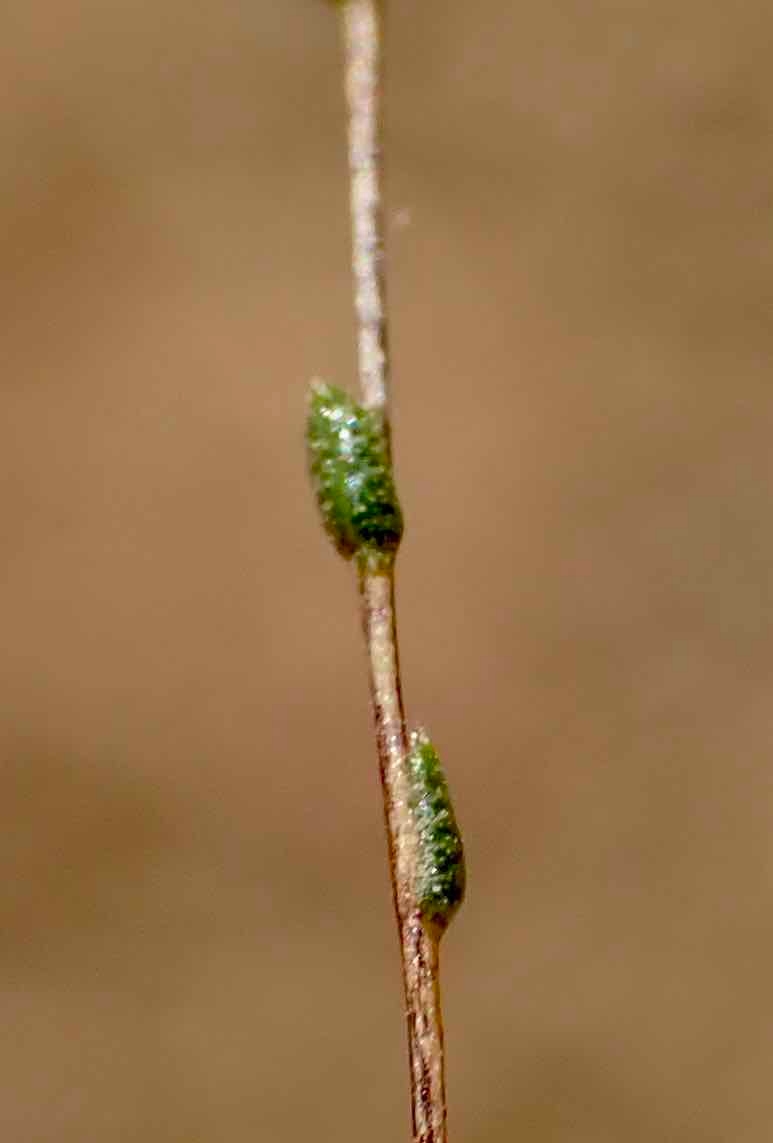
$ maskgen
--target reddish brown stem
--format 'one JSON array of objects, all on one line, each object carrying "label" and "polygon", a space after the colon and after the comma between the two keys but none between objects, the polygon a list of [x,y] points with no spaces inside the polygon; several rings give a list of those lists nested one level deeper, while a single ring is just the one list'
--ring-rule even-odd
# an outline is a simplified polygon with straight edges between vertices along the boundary
[{"label": "reddish brown stem", "polygon": [[411,891],[415,852],[415,833],[410,812],[405,762],[407,741],[400,680],[396,626],[393,566],[372,568],[366,565],[359,570],[363,628],[370,660],[370,683],[385,815],[389,863],[400,943],[405,998],[411,1086],[413,1135],[416,1143],[447,1143],[443,1035],[439,988],[437,935],[422,922]]}]

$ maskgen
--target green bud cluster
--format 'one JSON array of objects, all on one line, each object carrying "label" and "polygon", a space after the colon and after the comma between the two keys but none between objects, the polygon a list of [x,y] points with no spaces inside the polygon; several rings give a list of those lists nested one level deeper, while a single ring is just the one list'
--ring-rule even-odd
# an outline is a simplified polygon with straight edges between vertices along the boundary
[{"label": "green bud cluster", "polygon": [[411,733],[407,763],[407,769],[410,792],[409,805],[417,836],[417,852],[413,888],[416,901],[423,920],[432,924],[441,931],[445,929],[461,903],[465,893],[466,873],[462,838],[454,813],[448,786],[438,755],[424,730]]},{"label": "green bud cluster", "polygon": [[311,388],[307,424],[307,440],[310,474],[325,529],[341,555],[348,559],[357,554],[361,557],[376,553],[391,559],[397,550],[403,532],[403,520],[393,480],[388,439],[382,420],[377,414],[360,406],[344,391],[317,381]]}]

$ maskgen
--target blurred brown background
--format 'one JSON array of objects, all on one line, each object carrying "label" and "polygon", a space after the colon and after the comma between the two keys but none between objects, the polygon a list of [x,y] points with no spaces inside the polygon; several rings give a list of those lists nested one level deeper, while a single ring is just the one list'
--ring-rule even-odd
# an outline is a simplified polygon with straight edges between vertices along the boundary
[{"label": "blurred brown background", "polygon": [[[210,6],[143,0],[10,0],[0,48],[0,288],[1,726],[2,1000],[0,1135],[11,1143],[236,1143],[363,1139],[355,1123],[372,1114],[371,1143],[408,1139],[408,1103],[396,952],[353,578],[322,537],[307,486],[302,438],[306,382],[313,375],[354,384],[340,57],[335,15],[317,0],[237,0]],[[772,17],[767,3],[392,1],[389,31],[389,204],[397,466],[408,531],[399,565],[402,643],[409,716],[431,727],[451,775],[468,847],[470,898],[444,945],[452,1136],[459,1143],[764,1143],[773,1135],[771,721],[773,166]],[[362,1021],[372,1037],[368,1054],[352,1030]]]}]

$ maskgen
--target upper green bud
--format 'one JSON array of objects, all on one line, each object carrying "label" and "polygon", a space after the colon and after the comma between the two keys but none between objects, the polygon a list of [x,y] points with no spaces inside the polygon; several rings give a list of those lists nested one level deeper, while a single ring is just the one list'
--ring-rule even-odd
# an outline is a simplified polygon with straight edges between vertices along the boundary
[{"label": "upper green bud", "polygon": [[454,813],[448,786],[438,755],[425,731],[419,730],[411,734],[407,762],[407,773],[410,791],[409,804],[416,833],[417,849],[413,886],[416,903],[423,920],[430,923],[443,932],[461,903],[465,892],[466,872],[462,838]]},{"label": "upper green bud", "polygon": [[387,435],[381,417],[360,406],[344,391],[321,382],[314,382],[311,388],[307,425],[307,440],[310,472],[324,526],[340,554],[348,559],[355,554],[383,553],[392,558],[399,544],[403,529],[402,516],[393,480]]}]

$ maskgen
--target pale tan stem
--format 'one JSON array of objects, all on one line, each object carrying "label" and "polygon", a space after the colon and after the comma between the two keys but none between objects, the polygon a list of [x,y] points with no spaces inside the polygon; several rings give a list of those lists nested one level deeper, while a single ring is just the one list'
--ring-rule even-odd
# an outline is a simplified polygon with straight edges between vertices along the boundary
[{"label": "pale tan stem", "polygon": [[360,384],[364,406],[386,415],[388,410],[388,361],[383,264],[383,233],[380,178],[381,174],[381,124],[380,97],[382,62],[381,12],[379,0],[346,0],[342,7],[346,71],[346,91],[348,107],[348,142],[352,228],[352,263],[354,278]]}]

